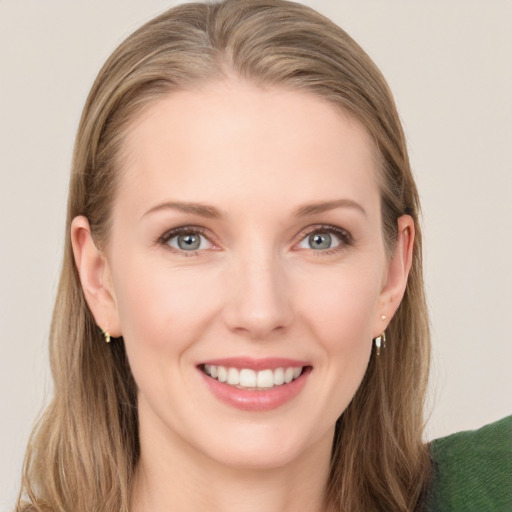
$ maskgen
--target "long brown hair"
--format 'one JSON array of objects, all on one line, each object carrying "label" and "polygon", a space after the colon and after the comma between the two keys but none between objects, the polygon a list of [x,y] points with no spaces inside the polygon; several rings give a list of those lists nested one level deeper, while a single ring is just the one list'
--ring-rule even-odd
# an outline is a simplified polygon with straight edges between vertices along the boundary
[{"label": "long brown hair", "polygon": [[54,380],[54,397],[35,428],[26,456],[22,488],[16,510],[47,510],[63,512],[129,511],[131,483],[139,453],[136,389],[121,339],[106,346],[85,301],[73,257],[69,235],[71,219],[81,214],[88,218],[95,240],[100,246],[108,239],[110,210],[119,174],[116,164],[129,123],[150,103],[169,93],[233,73],[252,82],[309,91],[352,114],[361,121],[371,135],[378,150],[384,239],[391,252],[397,232],[397,218],[406,213],[415,220],[414,260],[403,300],[387,330],[387,346],[378,358],[372,354],[364,380],[337,424],[332,455],[331,473],[326,491],[326,505],[334,510],[368,511],[387,510],[396,512],[416,510],[430,471],[428,451],[422,440],[423,410],[430,354],[428,320],[423,288],[421,235],[418,196],[408,160],[405,139],[394,102],[383,76],[368,56],[342,29],[308,7],[283,0],[226,0],[219,3],[191,3],[173,8],[141,27],[116,49],[99,73],[86,102],[76,138],[69,194],[64,261],[51,329],[51,367]]}]

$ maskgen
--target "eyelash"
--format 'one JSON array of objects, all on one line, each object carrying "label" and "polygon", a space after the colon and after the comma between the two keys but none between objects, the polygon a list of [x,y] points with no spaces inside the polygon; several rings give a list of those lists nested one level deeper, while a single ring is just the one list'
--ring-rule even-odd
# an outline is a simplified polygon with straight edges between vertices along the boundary
[{"label": "eyelash", "polygon": [[175,253],[177,253],[186,257],[195,256],[201,251],[181,251],[171,247],[168,243],[171,239],[181,234],[195,234],[204,236],[205,228],[198,226],[180,226],[172,229],[163,234],[157,241],[160,244],[164,246],[169,250]]},{"label": "eyelash", "polygon": [[326,256],[338,253],[353,245],[353,238],[349,232],[344,229],[335,226],[323,224],[321,225],[313,226],[305,229],[300,235],[300,240],[302,240],[314,233],[333,234],[340,240],[340,244],[332,248],[324,250],[319,250],[311,249],[311,250],[315,256]]},{"label": "eyelash", "polygon": [[[310,249],[315,256],[325,256],[337,253],[342,251],[353,244],[353,236],[347,231],[339,227],[323,224],[305,228],[300,235],[300,241],[314,233],[333,234],[340,240],[340,244],[330,249],[320,250]],[[177,253],[186,257],[197,256],[200,250],[190,251],[178,250],[167,244],[170,240],[181,234],[195,234],[205,236],[206,229],[199,226],[181,226],[168,231],[158,238],[157,243],[165,246],[171,251]]]}]

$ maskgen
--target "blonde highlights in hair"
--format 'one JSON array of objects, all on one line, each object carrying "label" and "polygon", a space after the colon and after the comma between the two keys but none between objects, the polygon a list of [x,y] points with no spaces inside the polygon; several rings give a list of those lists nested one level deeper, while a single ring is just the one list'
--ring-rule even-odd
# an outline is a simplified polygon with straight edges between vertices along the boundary
[{"label": "blonde highlights in hair", "polygon": [[367,512],[381,510],[416,511],[430,471],[429,453],[422,440],[424,401],[429,362],[429,331],[423,284],[418,195],[410,169],[404,136],[393,99],[383,77],[366,53],[338,26],[306,6],[282,0],[228,0],[218,3],[192,3],[175,7],[142,26],[116,49],[100,71],[87,100],[77,133],[70,183],[64,261],[52,323],[50,353],[55,395],[35,428],[26,456],[21,494],[16,510],[92,512],[129,512],[132,479],[139,455],[136,389],[121,339],[106,346],[85,301],[73,257],[69,233],[73,217],[86,215],[98,246],[108,242],[112,199],[116,193],[119,177],[119,157],[130,122],[154,101],[175,91],[234,74],[256,84],[306,90],[350,113],[364,125],[373,138],[378,152],[384,239],[389,250],[394,246],[398,217],[409,213],[415,221],[414,261],[403,300],[387,331],[387,346],[378,358],[373,354],[361,386],[336,425],[330,476],[325,497],[328,510]]}]

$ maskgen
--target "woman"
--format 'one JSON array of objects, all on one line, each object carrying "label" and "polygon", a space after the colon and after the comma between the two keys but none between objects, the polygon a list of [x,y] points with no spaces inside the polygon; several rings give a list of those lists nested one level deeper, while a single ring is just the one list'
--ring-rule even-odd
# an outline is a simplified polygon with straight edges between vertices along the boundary
[{"label": "woman", "polygon": [[384,79],[365,53],[338,27],[305,7],[280,1],[229,0],[221,4],[192,4],[173,9],[139,29],[114,52],[100,73],[87,100],[77,136],[70,189],[65,259],[52,327],[52,364],[56,395],[35,432],[27,457],[24,488],[35,510],[232,510],[413,510],[422,508],[432,472],[429,451],[422,441],[422,412],[429,357],[428,323],[423,291],[418,199],[396,110]]}]

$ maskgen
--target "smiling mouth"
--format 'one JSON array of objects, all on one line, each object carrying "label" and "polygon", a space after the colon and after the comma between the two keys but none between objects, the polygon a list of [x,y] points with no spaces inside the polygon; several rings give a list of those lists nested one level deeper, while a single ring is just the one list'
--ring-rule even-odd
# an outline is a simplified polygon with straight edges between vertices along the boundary
[{"label": "smiling mouth", "polygon": [[248,390],[267,390],[290,383],[299,378],[308,367],[299,366],[281,367],[274,369],[266,369],[258,371],[248,368],[239,368],[208,364],[200,365],[200,369],[211,378],[220,382],[239,389]]}]

